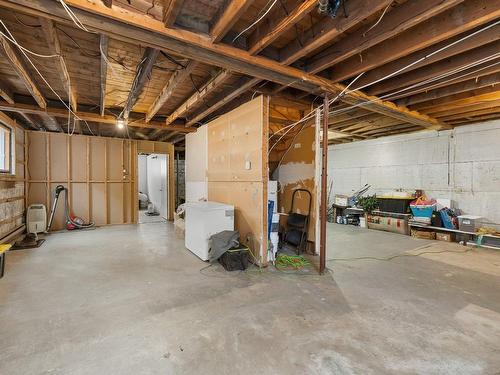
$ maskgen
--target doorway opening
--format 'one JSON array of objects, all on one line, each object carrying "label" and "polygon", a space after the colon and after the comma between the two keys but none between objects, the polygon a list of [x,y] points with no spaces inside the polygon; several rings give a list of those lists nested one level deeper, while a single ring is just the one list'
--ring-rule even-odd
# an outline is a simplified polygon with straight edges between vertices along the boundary
[{"label": "doorway opening", "polygon": [[147,153],[138,153],[138,223],[145,223],[166,222],[168,217],[169,208],[168,195],[168,164],[169,162],[167,154]]}]

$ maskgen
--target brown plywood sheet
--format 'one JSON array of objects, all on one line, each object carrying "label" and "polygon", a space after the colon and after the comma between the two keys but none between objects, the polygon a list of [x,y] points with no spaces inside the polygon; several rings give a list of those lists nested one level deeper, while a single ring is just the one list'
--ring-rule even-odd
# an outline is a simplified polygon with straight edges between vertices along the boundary
[{"label": "brown plywood sheet", "polygon": [[92,219],[97,225],[101,225],[106,224],[106,211],[105,188],[105,183],[90,183],[91,189],[91,201],[92,215]]},{"label": "brown plywood sheet", "polygon": [[123,148],[122,150],[123,141],[116,139],[110,139],[107,143],[107,160],[108,180],[113,181],[121,181],[123,174],[122,169],[123,171]]},{"label": "brown plywood sheet", "polygon": [[50,169],[51,173],[50,177],[51,181],[63,182],[68,180],[68,166],[67,143],[68,139],[67,135],[63,134],[50,134],[49,137],[50,161]]},{"label": "brown plywood sheet", "polygon": [[105,181],[105,157],[106,141],[104,138],[90,137],[90,177],[92,181]]},{"label": "brown plywood sheet", "polygon": [[71,158],[71,177],[72,181],[86,181],[87,177],[87,137],[81,136],[77,136],[73,135],[70,139]]},{"label": "brown plywood sheet", "polygon": [[47,134],[39,132],[29,132],[29,136],[28,138],[29,144],[28,153],[32,156],[28,158],[28,178],[32,180],[46,180],[47,164],[46,141]]},{"label": "brown plywood sheet", "polygon": [[109,183],[108,186],[109,211],[109,216],[110,224],[119,224],[124,223],[123,206],[124,202],[123,195],[124,194],[123,189],[123,184],[119,183]]}]

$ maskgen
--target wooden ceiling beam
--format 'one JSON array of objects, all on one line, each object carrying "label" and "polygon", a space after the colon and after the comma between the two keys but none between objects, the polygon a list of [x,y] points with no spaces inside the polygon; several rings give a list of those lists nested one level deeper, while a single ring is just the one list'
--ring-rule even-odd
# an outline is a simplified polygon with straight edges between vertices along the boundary
[{"label": "wooden ceiling beam", "polygon": [[421,93],[425,93],[439,88],[444,88],[456,83],[459,83],[473,79],[478,79],[481,77],[493,74],[500,72],[500,64],[497,62],[487,62],[475,67],[470,68],[461,72],[458,72],[447,77],[416,87],[406,89],[394,95],[391,95],[387,100],[399,102],[399,99],[413,96]]},{"label": "wooden ceiling beam", "polygon": [[68,96],[68,100],[71,108],[75,111],[77,110],[77,98],[75,82],[71,80],[67,67],[67,64],[62,51],[61,45],[54,22],[44,17],[40,17],[39,21],[42,27],[50,54],[57,55],[57,63],[60,73],[61,82],[65,90],[65,94]]},{"label": "wooden ceiling beam", "polygon": [[311,12],[318,4],[317,0],[291,0],[284,3],[280,3],[267,15],[265,19],[258,24],[253,32],[249,35],[247,39],[249,46],[248,51],[251,55],[255,55],[268,46],[281,35],[299,22]]},{"label": "wooden ceiling beam", "polygon": [[427,113],[436,113],[452,109],[461,109],[466,106],[475,105],[483,103],[495,102],[500,100],[500,91],[496,90],[492,92],[480,95],[457,100],[442,104],[434,105],[425,105],[419,106],[421,110]]},{"label": "wooden ceiling beam", "polygon": [[12,104],[15,102],[12,90],[8,87],[2,82],[0,80],[0,97],[1,97],[6,101],[11,104]]},{"label": "wooden ceiling beam", "polygon": [[[500,0],[493,0],[486,3],[481,0],[468,0],[468,1],[440,15],[418,25],[394,38],[379,44],[367,50],[361,56],[354,56],[333,67],[329,76],[332,81],[339,82],[375,68],[421,49],[490,21],[500,16]],[[489,9],[490,3],[494,8]]]},{"label": "wooden ceiling beam", "polygon": [[156,114],[160,110],[167,100],[171,97],[178,85],[185,81],[193,71],[197,65],[197,62],[191,60],[184,69],[178,70],[170,76],[169,80],[162,89],[160,93],[148,109],[146,116],[146,122],[149,122]]},{"label": "wooden ceiling beam", "polygon": [[0,41],[6,56],[9,60],[10,64],[24,84],[30,93],[37,103],[41,108],[45,108],[47,105],[46,101],[39,88],[35,81],[32,79],[31,74],[28,70],[24,61],[21,55],[11,46],[10,42],[4,37],[0,34]]},{"label": "wooden ceiling beam", "polygon": [[179,14],[182,7],[183,1],[181,0],[162,0],[163,2],[163,23],[168,27],[172,26],[174,24],[176,19]]},{"label": "wooden ceiling beam", "polygon": [[[308,92],[326,92],[336,95],[345,89],[344,85],[334,83],[330,80],[323,77],[307,73],[294,67],[285,66],[277,62],[261,56],[252,56],[246,51],[226,45],[212,43],[210,37],[183,30],[164,27],[163,23],[151,18],[141,16],[127,10],[115,7],[108,8],[99,3],[88,2],[87,0],[66,0],[67,4],[72,7],[72,11],[86,26],[94,31],[101,32],[119,40],[132,42],[151,47],[165,50],[226,69],[286,85],[294,83],[302,90]],[[350,104],[371,102],[364,107],[371,111],[384,114],[390,117],[399,118],[403,117],[407,122],[422,126],[433,128],[447,127],[447,125],[427,116],[364,94],[360,92],[348,92],[341,100]],[[67,23],[71,22],[67,13],[56,2],[49,0],[0,0],[0,5],[6,8],[24,13],[40,15]]]},{"label": "wooden ceiling beam", "polygon": [[193,117],[187,121],[186,126],[192,126],[199,122],[227,104],[247,91],[257,84],[260,80],[257,78],[250,79],[242,78],[237,86],[237,89],[224,96],[213,105],[201,112],[197,114]]},{"label": "wooden ceiling beam", "polygon": [[[397,79],[398,76],[409,73],[409,72],[465,52],[496,41],[500,40],[500,25],[496,25],[475,35],[471,35],[479,30],[477,28],[467,33],[469,38],[459,42],[459,40],[464,38],[466,35],[462,33],[452,38],[443,41],[381,66],[376,69],[367,72],[351,87],[358,88],[377,81],[397,72],[397,75],[391,76],[390,80]],[[413,63],[419,61],[416,65]]]},{"label": "wooden ceiling beam", "polygon": [[477,98],[474,100],[480,100],[478,98],[500,92],[500,85],[489,85],[476,90],[469,91],[447,96],[441,98],[428,101],[423,103],[417,104],[412,106],[412,109],[418,110],[422,109],[431,108],[435,108],[441,106],[445,106],[451,103],[459,101],[466,100],[470,98]]},{"label": "wooden ceiling beam", "polygon": [[479,89],[490,86],[493,87],[500,83],[500,73],[495,73],[484,76],[457,83],[444,87],[407,97],[396,101],[396,104],[401,105],[408,106],[433,100],[470,91]]},{"label": "wooden ceiling beam", "polygon": [[478,110],[481,110],[495,108],[500,106],[500,100],[496,99],[497,100],[491,99],[493,100],[484,100],[481,102],[468,105],[462,105],[449,108],[445,110],[433,111],[433,115],[439,118],[466,113]]},{"label": "wooden ceiling beam", "polygon": [[255,0],[229,0],[228,4],[225,8],[221,15],[211,29],[210,34],[211,38],[214,43],[220,42],[223,38],[230,30],[238,20],[241,16],[249,7]]},{"label": "wooden ceiling beam", "polygon": [[168,117],[166,121],[167,126],[173,123],[177,119],[183,117],[191,110],[199,105],[210,94],[221,87],[224,83],[231,75],[230,71],[223,70],[216,76],[208,81],[200,90],[196,92],[184,102],[173,112]]},{"label": "wooden ceiling beam", "polygon": [[[355,67],[358,67],[360,60],[371,62],[363,55],[362,60],[358,56],[362,52],[376,45],[384,45],[384,56],[389,53],[394,54],[398,49],[393,45],[387,45],[399,34],[405,34],[413,32],[413,27],[418,27],[426,21],[444,11],[462,2],[464,0],[454,0],[450,1],[436,0],[430,0],[428,1],[409,1],[392,10],[382,18],[380,22],[377,26],[372,28],[372,24],[364,26],[359,30],[329,47],[313,58],[308,63],[308,71],[315,73],[337,64],[350,58],[356,58],[356,63]],[[408,44],[403,47],[408,50]],[[408,53],[400,54],[403,56]],[[426,37],[425,34],[420,37]]]},{"label": "wooden ceiling beam", "polygon": [[346,14],[339,14],[336,18],[326,17],[320,22],[313,23],[312,27],[300,35],[295,39],[280,50],[280,62],[286,65],[290,65],[299,59],[315,51],[347,30],[356,25],[364,19],[383,9],[393,2],[392,0],[352,0],[345,2]]},{"label": "wooden ceiling beam", "polygon": [[453,71],[470,66],[473,62],[486,61],[494,56],[500,57],[500,39],[499,41],[491,43],[449,58],[423,67],[410,72],[384,81],[370,87],[365,92],[370,95],[379,95],[385,93],[397,91],[398,89],[422,82],[443,74],[451,74]]},{"label": "wooden ceiling beam", "polygon": [[147,47],[144,53],[143,57],[136,70],[136,74],[133,81],[132,86],[129,92],[128,98],[124,107],[123,112],[123,118],[128,119],[130,113],[137,102],[141,93],[146,84],[149,80],[155,63],[159,53],[158,49]]},{"label": "wooden ceiling beam", "polygon": [[100,51],[100,111],[102,117],[105,113],[106,103],[107,75],[108,59],[108,53],[109,39],[107,35],[101,34],[99,39],[100,47],[99,45]]},{"label": "wooden ceiling beam", "polygon": [[467,121],[469,118],[477,116],[494,115],[492,114],[498,115],[500,112],[500,107],[489,107],[484,109],[478,110],[472,110],[468,112],[464,112],[457,114],[453,114],[445,116],[442,117],[443,121],[451,122],[452,121],[463,121],[461,120]]},{"label": "wooden ceiling beam", "polygon": [[[0,102],[0,111],[12,112],[44,116],[45,115],[60,118],[67,119],[68,115],[67,109],[61,108],[52,108],[48,107],[45,109],[30,105],[17,103],[18,104],[10,104],[6,102]],[[167,128],[164,122],[153,121],[146,123],[143,119],[129,118],[128,126],[131,127],[157,129],[171,130],[185,133],[197,131],[195,128],[187,128],[183,125],[171,125]],[[102,116],[98,113],[80,111],[75,114],[83,121],[88,121],[116,126],[116,116],[112,115],[108,115]]]}]

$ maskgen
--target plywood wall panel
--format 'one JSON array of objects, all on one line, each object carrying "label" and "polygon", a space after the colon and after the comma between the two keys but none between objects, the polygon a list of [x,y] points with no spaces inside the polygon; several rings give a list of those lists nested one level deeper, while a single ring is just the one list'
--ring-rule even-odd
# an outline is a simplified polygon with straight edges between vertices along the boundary
[{"label": "plywood wall panel", "polygon": [[230,128],[228,119],[228,115],[224,115],[208,124],[208,168],[207,173],[208,181],[232,181],[231,172],[230,160],[231,158],[231,141]]},{"label": "plywood wall panel", "polygon": [[109,224],[120,224],[125,222],[124,217],[124,189],[123,184],[117,183],[109,183],[108,186],[109,212]]},{"label": "plywood wall panel", "polygon": [[102,138],[94,137],[90,137],[90,177],[91,181],[104,181],[106,178],[105,168],[106,158],[106,139]]},{"label": "plywood wall panel", "polygon": [[87,177],[87,138],[83,136],[75,136],[75,135],[70,138],[71,146],[70,145],[71,155],[70,159],[71,161],[71,179],[74,181],[86,181]]},{"label": "plywood wall panel", "polygon": [[105,194],[105,183],[93,183],[89,186],[91,186],[91,201],[92,221],[97,225],[102,225],[107,224],[106,214],[107,210],[107,206]]},{"label": "plywood wall panel", "polygon": [[28,175],[27,177],[31,180],[37,180],[39,181],[47,179],[47,146],[46,144],[48,135],[47,133],[37,132],[30,132],[28,144],[28,154],[32,156],[28,158]]},{"label": "plywood wall panel", "polygon": [[239,231],[241,239],[245,244],[248,236],[249,245],[257,259],[263,263],[267,263],[267,163],[263,162],[267,154],[267,147],[266,104],[263,97],[258,97],[206,125],[208,130],[208,196],[209,200],[235,205],[235,229]]},{"label": "plywood wall panel", "polygon": [[123,143],[124,141],[116,139],[108,139],[107,142],[107,163],[108,179],[112,181],[121,181],[123,176]]},{"label": "plywood wall panel", "polygon": [[27,201],[28,205],[33,204],[42,204],[46,205],[48,210],[51,209],[48,207],[47,196],[47,187],[45,183],[31,183],[28,185],[27,194],[28,198]]},{"label": "plywood wall panel", "polygon": [[68,137],[64,134],[49,134],[49,144],[50,172],[51,170],[50,181],[63,182],[68,180],[68,156],[67,151],[68,143]]}]

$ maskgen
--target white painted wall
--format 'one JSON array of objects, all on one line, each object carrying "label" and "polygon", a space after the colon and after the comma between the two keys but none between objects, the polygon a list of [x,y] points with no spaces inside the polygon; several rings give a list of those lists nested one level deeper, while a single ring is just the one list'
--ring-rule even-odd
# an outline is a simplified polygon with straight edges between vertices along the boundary
[{"label": "white painted wall", "polygon": [[186,134],[185,166],[186,202],[193,202],[208,198],[208,181],[207,177],[208,159],[208,129],[207,125],[197,128],[197,132]]},{"label": "white painted wall", "polygon": [[138,191],[143,193],[148,194],[147,179],[147,155],[138,155]]},{"label": "white painted wall", "polygon": [[349,194],[367,183],[372,185],[369,194],[382,193],[398,189],[408,190],[423,189],[428,197],[453,199],[455,206],[465,213],[479,215],[485,218],[483,222],[500,227],[500,120],[463,126],[449,131],[428,131],[339,145],[329,146],[328,165],[329,180],[333,180],[333,193],[338,194]]}]

